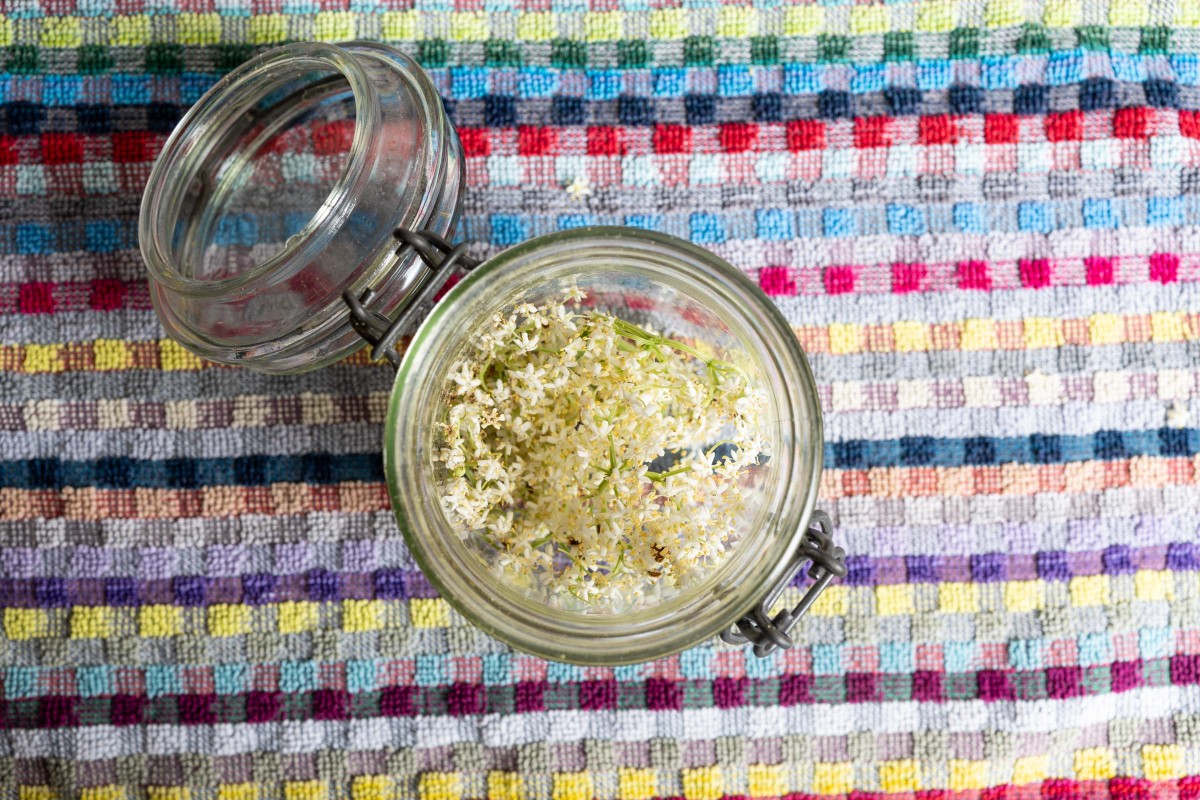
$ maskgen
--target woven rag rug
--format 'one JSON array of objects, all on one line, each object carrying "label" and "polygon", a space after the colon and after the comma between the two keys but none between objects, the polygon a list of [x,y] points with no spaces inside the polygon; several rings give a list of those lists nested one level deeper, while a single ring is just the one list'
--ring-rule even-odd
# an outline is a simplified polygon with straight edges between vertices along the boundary
[{"label": "woven rag rug", "polygon": [[[0,799],[237,800],[788,798],[1200,798],[1200,5],[1194,0],[896,0],[890,3],[631,0],[444,0],[413,8],[410,0],[8,0],[0,8],[0,555]],[[596,223],[642,226],[689,238],[740,266],[779,303],[813,361],[828,424],[821,506],[832,514],[851,566],[798,629],[798,647],[762,661],[716,641],[656,663],[613,669],[576,668],[516,654],[468,625],[437,596],[408,555],[388,507],[381,467],[381,423],[392,373],[359,357],[311,374],[281,379],[202,363],[166,338],[150,306],[135,237],[138,202],[154,155],[185,109],[223,73],[273,42],[360,38],[393,41],[428,67],[463,138],[469,183],[460,235],[484,256],[553,229]]]}]

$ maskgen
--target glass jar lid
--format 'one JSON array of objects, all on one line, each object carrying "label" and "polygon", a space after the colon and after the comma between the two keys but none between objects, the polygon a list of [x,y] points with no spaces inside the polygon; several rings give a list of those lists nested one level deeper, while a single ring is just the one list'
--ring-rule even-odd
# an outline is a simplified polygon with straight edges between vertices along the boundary
[{"label": "glass jar lid", "polygon": [[189,349],[210,360],[273,372],[295,372],[330,364],[364,344],[349,322],[341,294],[373,290],[373,309],[387,315],[409,298],[427,271],[411,251],[398,257],[392,232],[397,226],[449,234],[461,209],[462,165],[459,143],[430,78],[414,61],[391,47],[372,43],[328,44],[298,43],[265,52],[222,79],[190,110],[168,140],[151,173],[140,216],[140,246],[151,277],[152,301],[169,333]]}]

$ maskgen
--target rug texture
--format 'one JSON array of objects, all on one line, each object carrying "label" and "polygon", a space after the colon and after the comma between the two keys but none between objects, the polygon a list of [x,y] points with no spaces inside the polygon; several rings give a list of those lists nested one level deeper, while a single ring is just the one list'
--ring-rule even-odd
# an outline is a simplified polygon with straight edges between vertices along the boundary
[{"label": "rug texture", "polygon": [[[1200,776],[1200,5],[1193,0],[901,0],[879,3],[467,0],[412,5],[406,0],[13,0],[0,4],[0,479],[0,799],[181,800],[728,798],[1198,798]],[[781,307],[811,357],[827,418],[822,499],[850,556],[848,572],[799,627],[797,648],[763,661],[715,642],[654,664],[584,670],[516,654],[466,624],[438,597],[410,559],[389,510],[380,462],[381,424],[392,373],[359,357],[309,375],[277,379],[205,364],[166,339],[150,306],[136,239],[137,205],[154,156],[181,115],[221,74],[272,43],[360,38],[393,41],[428,67],[463,138],[469,179],[461,235],[482,256],[554,229],[597,223],[635,225],[691,238],[744,269]]]}]

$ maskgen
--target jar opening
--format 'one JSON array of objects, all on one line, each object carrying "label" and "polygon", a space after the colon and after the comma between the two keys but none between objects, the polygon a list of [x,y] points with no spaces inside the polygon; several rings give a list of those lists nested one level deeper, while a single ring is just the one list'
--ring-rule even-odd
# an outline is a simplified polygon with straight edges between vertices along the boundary
[{"label": "jar opening", "polygon": [[280,75],[280,88],[241,113],[230,128],[231,147],[197,169],[181,196],[182,207],[171,244],[176,269],[186,277],[207,283],[242,275],[301,242],[331,214],[336,185],[345,172],[356,127],[357,103],[350,82],[341,73],[317,66],[309,70],[298,64],[288,71],[304,72],[293,79]]},{"label": "jar opening", "polygon": [[141,208],[140,245],[151,279],[151,298],[167,332],[192,352],[215,361],[279,373],[313,369],[337,360],[364,344],[352,328],[342,294],[372,289],[376,299],[372,310],[387,315],[401,306],[425,270],[413,257],[398,258],[392,231],[398,227],[450,234],[461,209],[462,151],[431,80],[412,59],[386,45],[353,41],[342,45],[296,43],[265,52],[221,80],[185,115],[153,167]]},{"label": "jar opening", "polygon": [[[297,271],[348,213],[354,189],[369,165],[366,152],[375,133],[379,111],[375,89],[359,64],[332,46],[313,44],[286,59],[265,58],[251,62],[225,78],[188,113],[193,125],[180,127],[163,152],[151,178],[146,200],[155,200],[142,221],[152,255],[146,265],[157,280],[179,291],[206,297],[240,288],[267,272],[274,277]],[[156,179],[170,185],[155,186]]]}]

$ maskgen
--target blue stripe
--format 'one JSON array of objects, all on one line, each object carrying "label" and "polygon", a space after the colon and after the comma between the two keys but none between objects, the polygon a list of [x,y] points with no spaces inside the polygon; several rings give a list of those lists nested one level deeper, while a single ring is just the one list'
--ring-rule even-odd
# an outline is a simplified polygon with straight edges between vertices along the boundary
[{"label": "blue stripe", "polygon": [[[380,455],[376,453],[337,455],[315,453],[301,456],[250,456],[231,458],[148,460],[116,457],[76,462],[52,458],[0,462],[0,488],[34,489],[91,486],[102,488],[193,488],[212,485],[261,485],[298,482],[318,484],[385,480]],[[1014,463],[1046,464],[1140,457],[1193,457],[1200,452],[1200,429],[1163,429],[1147,431],[1103,431],[1081,437],[1039,434],[1023,437],[983,437],[944,439],[929,437],[905,437],[889,440],[851,440],[826,443],[825,464],[831,468],[848,469],[906,466],[952,467]]]},{"label": "blue stripe", "polygon": [[61,488],[67,486],[92,486],[102,488],[172,488],[185,489],[216,485],[267,485],[275,483],[298,483],[327,484],[356,481],[383,481],[382,460],[378,453],[335,455],[315,453],[298,456],[270,456],[260,455],[231,458],[214,458],[147,460],[124,457],[113,457],[82,461],[74,461],[51,458],[0,462],[0,488]]},{"label": "blue stripe", "polygon": [[1091,435],[1072,436],[1044,434],[1016,437],[975,437],[948,439],[918,436],[887,440],[854,440],[826,443],[825,462],[829,467],[848,469],[899,466],[951,467],[1013,463],[1040,464],[1110,460],[1142,456],[1161,457],[1191,457],[1200,452],[1200,429],[1162,429],[1150,431],[1101,431]]},{"label": "blue stripe", "polygon": [[[587,224],[623,224],[651,227],[705,243],[755,239],[769,240],[839,238],[876,235],[907,236],[1022,231],[1046,234],[1057,230],[1130,227],[1173,228],[1183,225],[1200,225],[1200,195],[1128,199],[1086,198],[1064,201],[976,204],[967,202],[926,204],[922,206],[861,204],[848,208],[802,209],[778,208],[738,209],[722,213],[661,214],[654,226],[630,222],[626,215],[562,215],[558,216],[497,214],[477,215],[464,220],[462,232],[465,240],[485,240],[505,247],[527,239],[537,231],[549,231]],[[0,255],[39,255],[69,252],[111,253],[137,250],[137,220],[125,219],[93,219],[85,221],[55,223],[27,222],[0,226]],[[223,218],[215,234],[215,245],[248,247],[267,242],[281,243],[309,221],[306,213],[290,212],[278,214],[244,213]],[[363,236],[375,235],[370,220],[364,220]]]},{"label": "blue stripe", "polygon": [[[642,126],[683,121],[694,126],[733,122],[783,123],[791,115],[831,120],[883,113],[894,118],[941,112],[965,116],[986,113],[1046,114],[1051,104],[1048,85],[1028,82],[1012,90],[1001,77],[991,76],[983,86],[958,82],[945,87],[929,78],[936,70],[918,73],[917,86],[878,81],[870,70],[835,88],[825,88],[810,64],[810,70],[797,75],[788,66],[781,75],[757,72],[753,87],[728,75],[705,75],[699,70],[686,81],[665,80],[650,87],[643,86],[645,76],[626,78],[624,90],[613,99],[611,75],[591,89],[585,81],[551,80],[545,75],[511,89],[512,74],[480,96],[478,83],[456,88],[449,80],[440,81],[447,111],[453,122],[499,128],[532,125],[586,126],[591,119],[588,103],[615,103],[617,121],[624,126]],[[174,78],[162,76],[113,76],[108,83],[75,85],[51,82],[34,98],[25,87],[0,81],[0,134],[30,137],[49,130],[99,135],[131,130],[167,134],[210,83],[194,75],[189,82],[169,85]],[[1067,104],[1089,112],[1117,108],[1130,87],[1140,86],[1148,107],[1194,109],[1193,93],[1180,93],[1180,82],[1154,77],[1139,83],[1123,83],[1104,77],[1092,77],[1071,85]],[[882,91],[885,107],[860,101],[861,96]],[[751,99],[749,119],[744,104],[717,101],[746,95]],[[657,103],[671,102],[670,112],[658,112]],[[169,96],[173,102],[153,102],[154,97]],[[926,91],[940,92],[927,98]],[[684,106],[681,120],[678,105]]]},{"label": "blue stripe", "polygon": [[[698,86],[715,86],[722,96],[744,96],[762,87],[782,85],[788,94],[816,93],[826,88],[826,75],[835,73],[841,86],[847,73],[850,77],[848,88],[853,95],[877,92],[892,85],[942,91],[967,78],[952,67],[960,58],[914,58],[911,72],[896,73],[879,61],[847,62],[785,62],[769,65],[730,64],[568,68],[548,66],[427,66],[426,71],[447,97],[472,100],[496,91],[520,97],[547,97],[563,90],[595,100],[612,99],[622,94],[646,94],[649,87],[655,97],[682,97]],[[1154,79],[1194,86],[1199,80],[1196,54],[1108,54],[1100,64],[1090,64],[1083,50],[1074,48],[1027,55],[982,56],[978,84],[983,89],[1011,89],[1040,83],[1055,86],[1073,85],[1089,79],[1114,77],[1122,83],[1140,83]],[[96,75],[52,74],[41,76],[42,99],[47,105],[68,106],[81,96],[94,103],[110,97],[149,97],[176,83],[181,89],[179,96],[186,104],[196,101],[223,73],[189,70],[174,74],[111,71]],[[16,97],[31,99],[26,76],[0,76],[0,100]]]}]

